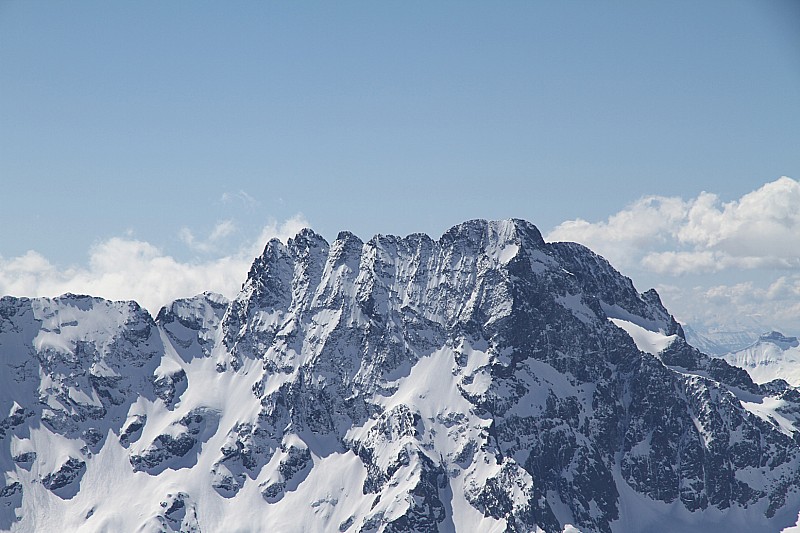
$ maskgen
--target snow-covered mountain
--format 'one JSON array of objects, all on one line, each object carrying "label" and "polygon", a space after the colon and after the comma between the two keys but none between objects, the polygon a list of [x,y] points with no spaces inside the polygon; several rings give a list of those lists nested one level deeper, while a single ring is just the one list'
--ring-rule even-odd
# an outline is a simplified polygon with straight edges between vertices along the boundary
[{"label": "snow-covered mountain", "polygon": [[684,325],[685,338],[689,344],[697,348],[704,353],[718,356],[723,355],[741,350],[757,342],[761,333],[766,329],[752,320],[746,321],[732,321],[723,326],[710,327],[694,325]]},{"label": "snow-covered mountain", "polygon": [[778,379],[783,379],[793,386],[800,386],[800,341],[795,337],[788,337],[775,331],[759,336],[758,341],[744,349],[723,355],[722,358],[730,364],[745,369],[756,383],[764,383]]},{"label": "snow-covered mountain", "polygon": [[374,237],[368,243],[345,231],[332,243],[306,229],[285,245],[273,239],[253,264],[240,294],[231,303],[213,293],[176,301],[153,318],[137,304],[72,295],[35,299],[4,297],[0,301],[0,462],[4,483],[0,489],[0,528],[18,531],[563,531],[569,523],[584,531],[704,531],[776,531],[796,522],[800,503],[800,439],[797,428],[800,394],[783,381],[757,386],[744,371],[704,355],[685,342],[683,332],[652,290],[641,294],[605,260],[576,243],[545,243],[535,226],[520,220],[493,222],[475,220],[454,227],[436,241],[424,235]]}]

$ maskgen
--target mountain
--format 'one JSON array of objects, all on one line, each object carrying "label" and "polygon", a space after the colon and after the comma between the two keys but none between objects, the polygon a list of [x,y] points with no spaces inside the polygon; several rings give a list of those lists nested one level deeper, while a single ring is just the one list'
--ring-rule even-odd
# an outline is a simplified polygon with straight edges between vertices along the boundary
[{"label": "mountain", "polygon": [[0,490],[0,528],[18,531],[482,531],[661,531],[774,531],[796,523],[800,504],[800,440],[797,429],[800,395],[784,381],[758,385],[743,371],[686,344],[683,331],[652,290],[640,293],[604,259],[575,243],[546,243],[533,225],[519,219],[496,222],[473,220],[454,227],[436,241],[420,233],[403,238],[379,235],[366,242],[344,231],[331,243],[307,229],[285,244],[273,239],[255,260],[239,295],[231,301],[213,293],[176,301],[152,317],[135,302],[112,302],[86,296],[0,299],[0,463],[4,482]]},{"label": "mountain", "polygon": [[773,331],[759,337],[758,341],[744,349],[723,355],[722,358],[730,364],[745,369],[756,383],[764,383],[778,379],[783,379],[793,386],[800,386],[800,341],[795,337],[788,337],[779,332]]},{"label": "mountain", "polygon": [[759,324],[754,324],[752,320],[745,321],[729,321],[724,327],[720,326],[712,327],[697,325],[684,325],[685,338],[689,344],[710,355],[720,356],[741,350],[758,341],[760,334],[766,329]]}]

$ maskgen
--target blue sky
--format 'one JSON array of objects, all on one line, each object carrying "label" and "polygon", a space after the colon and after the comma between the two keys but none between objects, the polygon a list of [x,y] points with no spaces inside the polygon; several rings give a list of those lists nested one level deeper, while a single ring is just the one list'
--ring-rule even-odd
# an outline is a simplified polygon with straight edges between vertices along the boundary
[{"label": "blue sky", "polygon": [[[734,254],[739,233],[724,233],[729,248],[722,250],[719,238],[688,237],[690,212],[704,190],[717,196],[705,209],[740,224],[755,212],[724,207],[761,190],[756,203],[770,213],[774,199],[792,197],[800,168],[800,5],[790,0],[696,2],[127,2],[0,2],[0,177],[4,199],[0,217],[0,292],[56,291],[69,281],[120,297],[126,294],[90,282],[103,263],[98,251],[126,245],[149,258],[168,258],[181,267],[245,264],[263,243],[258,240],[308,223],[330,240],[343,228],[367,238],[376,233],[406,234],[421,231],[437,236],[452,225],[470,218],[527,218],[546,233],[601,247],[643,289],[655,284],[677,295],[716,287],[767,290],[782,278],[800,303],[800,266],[772,249],[780,230],[746,258],[781,256],[776,261],[729,260],[723,268],[709,266],[709,253]],[[615,214],[636,213],[637,201],[654,196],[685,202],[673,225],[640,240],[597,238]],[[780,322],[784,330],[800,323],[800,308]],[[793,203],[778,214],[794,229]],[[786,190],[761,189],[787,175]],[[196,279],[199,284],[218,276],[211,271]]]}]

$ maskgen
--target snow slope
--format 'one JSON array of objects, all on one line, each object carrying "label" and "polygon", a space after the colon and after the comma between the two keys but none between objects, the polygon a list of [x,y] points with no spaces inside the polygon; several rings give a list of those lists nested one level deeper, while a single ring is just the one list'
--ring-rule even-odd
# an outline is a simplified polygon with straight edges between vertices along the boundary
[{"label": "snow slope", "polygon": [[669,347],[679,336],[675,334],[671,335],[665,335],[661,332],[648,330],[634,323],[617,318],[609,318],[609,320],[629,334],[635,343],[639,350],[653,355],[657,355]]},{"label": "snow slope", "polygon": [[777,379],[782,379],[794,386],[800,385],[800,345],[796,337],[786,337],[777,332],[761,335],[758,341],[744,349],[723,355],[722,358],[730,364],[745,369],[756,383],[765,383]]}]

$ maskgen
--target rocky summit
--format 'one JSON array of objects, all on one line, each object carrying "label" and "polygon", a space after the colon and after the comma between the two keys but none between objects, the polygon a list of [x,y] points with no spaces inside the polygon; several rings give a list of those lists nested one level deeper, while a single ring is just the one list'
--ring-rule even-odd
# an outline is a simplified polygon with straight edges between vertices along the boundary
[{"label": "rocky summit", "polygon": [[546,243],[535,226],[520,220],[474,221],[455,226],[437,240],[421,234],[399,237],[378,235],[366,242],[344,231],[331,243],[308,229],[287,242],[269,241],[234,301],[212,293],[175,301],[153,317],[137,304],[68,294],[57,298],[1,298],[0,303],[0,484],[0,529],[18,531],[141,531],[398,532],[405,531],[522,532],[751,531],[776,532],[797,522],[800,505],[800,392],[780,379],[756,385],[746,372],[692,348],[654,290],[640,293],[604,259],[575,243]]}]

